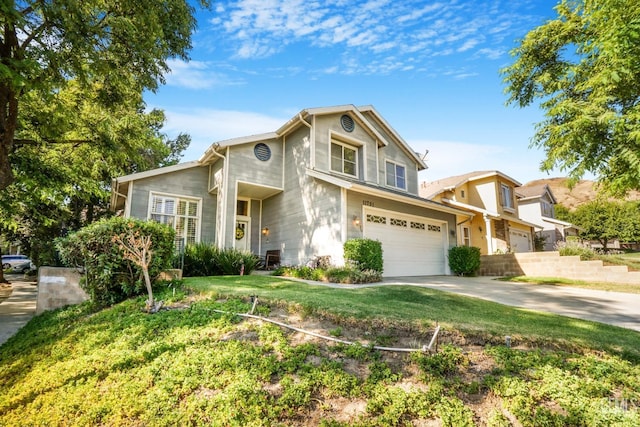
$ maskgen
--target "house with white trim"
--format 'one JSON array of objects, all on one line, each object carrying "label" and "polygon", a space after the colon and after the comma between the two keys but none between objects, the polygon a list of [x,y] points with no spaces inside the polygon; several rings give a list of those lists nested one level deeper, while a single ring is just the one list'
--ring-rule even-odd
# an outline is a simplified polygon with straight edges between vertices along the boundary
[{"label": "house with white trim", "polygon": [[419,193],[422,197],[465,211],[466,215],[459,215],[456,220],[456,233],[459,245],[480,247],[482,255],[512,252],[529,252],[534,250],[534,232],[538,225],[520,218],[518,200],[515,189],[522,185],[514,179],[499,171],[474,171],[466,174],[448,177],[435,181],[421,183]]},{"label": "house with white trim", "polygon": [[577,237],[579,230],[576,226],[571,223],[557,219],[555,216],[555,206],[557,202],[548,184],[534,183],[524,184],[516,189],[519,197],[519,210],[521,218],[525,220],[543,226],[536,233],[544,239],[543,251],[555,251],[557,243],[563,241],[572,236]]},{"label": "house with white trim", "polygon": [[456,219],[471,217],[458,207],[419,197],[418,172],[426,168],[423,160],[372,106],[342,106],[304,109],[273,132],[214,142],[198,160],[116,178],[112,182],[111,208],[124,216],[151,219],[171,225],[187,243],[210,242],[220,247],[246,250],[262,256],[268,251],[279,251],[281,264],[302,265],[317,256],[330,256],[334,265],[343,263],[343,245],[347,239],[362,237],[376,239],[382,242],[385,276],[432,275],[449,274],[447,255],[449,248],[456,245]]}]

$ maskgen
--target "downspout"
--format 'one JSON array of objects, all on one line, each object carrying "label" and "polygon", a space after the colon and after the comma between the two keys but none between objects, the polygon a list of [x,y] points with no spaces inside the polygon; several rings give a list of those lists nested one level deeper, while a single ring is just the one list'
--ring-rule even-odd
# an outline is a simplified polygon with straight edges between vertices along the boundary
[{"label": "downspout", "polygon": [[[225,156],[217,152],[215,147],[211,152],[216,156],[223,160],[223,166],[224,170],[223,175],[222,191],[224,198],[222,202],[224,209],[221,209],[221,225],[220,236],[217,235],[216,234],[216,239],[218,243],[217,247],[224,248],[224,240],[226,233],[226,196],[228,177],[228,167],[227,160]],[[220,237],[222,236],[222,241]]]},{"label": "downspout", "polygon": [[311,132],[312,128],[313,128],[312,125],[305,121],[302,116],[301,113],[298,113],[298,117],[301,122],[310,129],[309,135],[310,151],[310,157],[311,169],[315,169],[316,162],[315,159],[315,137],[313,132]]}]

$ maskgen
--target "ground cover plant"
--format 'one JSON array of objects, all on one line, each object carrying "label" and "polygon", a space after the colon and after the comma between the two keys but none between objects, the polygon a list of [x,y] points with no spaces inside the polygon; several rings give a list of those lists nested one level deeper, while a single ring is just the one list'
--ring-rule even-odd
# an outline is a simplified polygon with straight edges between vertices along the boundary
[{"label": "ground cover plant", "polygon": [[[143,296],[96,312],[87,304],[42,314],[0,348],[0,425],[266,425],[376,426],[381,425],[613,425],[630,426],[639,424],[640,333],[594,323],[525,311],[427,289],[395,286],[345,290],[295,283],[277,277],[241,277],[187,278],[184,289],[159,295],[168,308],[148,317],[140,308]],[[259,295],[254,313],[357,343],[353,345],[325,341],[262,321],[230,314],[248,312],[252,307],[250,295]],[[431,338],[436,319],[444,327],[437,353],[397,353],[374,350],[373,345],[419,348]],[[531,335],[530,323],[549,329],[549,334]],[[504,330],[512,332],[512,348],[503,344]]]}]

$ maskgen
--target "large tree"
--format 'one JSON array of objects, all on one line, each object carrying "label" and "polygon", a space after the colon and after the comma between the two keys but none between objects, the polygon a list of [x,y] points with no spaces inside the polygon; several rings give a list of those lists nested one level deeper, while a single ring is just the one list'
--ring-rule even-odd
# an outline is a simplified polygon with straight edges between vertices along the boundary
[{"label": "large tree", "polygon": [[530,31],[513,51],[514,63],[502,70],[510,103],[515,103],[522,107],[538,102],[546,114],[544,120],[538,124],[531,144],[545,149],[546,158],[540,167],[547,172],[557,167],[566,172],[575,181],[588,172],[594,173],[609,192],[620,195],[631,189],[640,189],[640,2],[636,0],[562,0],[556,7],[557,17]]},{"label": "large tree", "polygon": [[[36,92],[42,96],[52,96],[71,79],[77,81],[82,91],[85,84],[91,85],[98,81],[104,84],[98,101],[108,105],[117,102],[133,83],[138,90],[155,89],[168,69],[166,59],[174,57],[186,59],[191,41],[191,33],[195,26],[192,6],[185,0],[3,0],[0,6],[0,190],[7,188],[14,179],[15,167],[10,158],[15,149],[22,100]],[[37,143],[62,143],[68,142],[55,133]],[[209,4],[207,0],[200,0],[201,5]],[[23,139],[22,146],[31,142]]]},{"label": "large tree", "polygon": [[599,199],[582,204],[572,212],[564,210],[563,217],[579,227],[579,235],[582,239],[599,242],[606,251],[610,242],[617,240],[627,243],[640,241],[640,202],[624,202]]},{"label": "large tree", "polygon": [[23,251],[30,254],[36,265],[54,262],[53,239],[70,230],[75,230],[106,214],[112,177],[177,163],[183,151],[190,142],[189,136],[182,134],[175,139],[170,139],[160,132],[164,121],[164,114],[157,110],[145,112],[141,92],[131,85],[118,102],[107,106],[98,99],[103,93],[104,83],[96,81],[89,85],[70,80],[57,93],[45,94],[33,91],[22,99],[23,105],[11,160],[16,174],[14,182],[0,193],[0,235],[12,242],[19,242]]}]

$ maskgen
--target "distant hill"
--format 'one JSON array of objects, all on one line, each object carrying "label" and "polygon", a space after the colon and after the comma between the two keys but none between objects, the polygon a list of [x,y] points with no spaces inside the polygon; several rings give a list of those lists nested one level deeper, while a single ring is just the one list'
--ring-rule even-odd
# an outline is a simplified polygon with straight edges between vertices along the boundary
[{"label": "distant hill", "polygon": [[[532,181],[525,185],[540,185],[544,184],[548,185],[552,192],[558,203],[572,210],[584,203],[596,199],[597,193],[595,181],[585,180],[581,180],[570,190],[567,184],[568,178],[549,178]],[[640,192],[629,192],[629,194],[624,200],[640,200]]]}]

